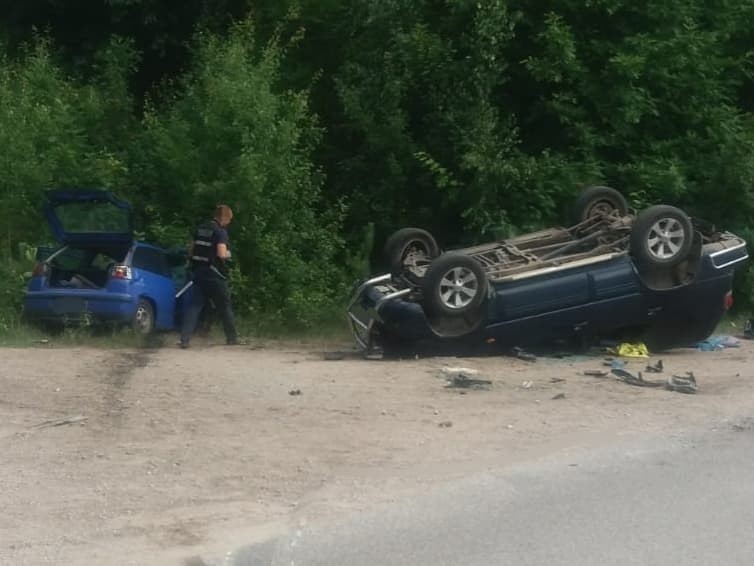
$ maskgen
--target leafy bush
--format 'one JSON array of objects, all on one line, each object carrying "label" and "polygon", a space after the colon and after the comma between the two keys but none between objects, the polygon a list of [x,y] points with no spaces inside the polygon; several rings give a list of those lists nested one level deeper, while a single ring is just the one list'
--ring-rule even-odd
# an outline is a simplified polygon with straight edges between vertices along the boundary
[{"label": "leafy bush", "polygon": [[230,228],[231,248],[237,267],[233,275],[233,288],[240,315],[294,325],[311,325],[329,309],[343,287],[343,271],[335,261],[341,247],[340,224],[342,209],[338,206],[327,206],[321,199],[322,176],[310,158],[322,134],[309,109],[306,92],[277,92],[282,49],[275,41],[262,47],[257,55],[253,30],[248,22],[234,27],[225,39],[200,33],[193,67],[181,80],[175,95],[161,105],[151,105],[144,119],[144,130],[134,159],[139,201],[147,204],[153,224],[164,225],[167,218],[173,227],[185,226],[187,239],[193,226],[209,216],[215,205],[222,202],[231,205],[236,216]]},{"label": "leafy bush", "polygon": [[[100,133],[107,125],[110,107],[119,103],[116,92],[79,85],[65,76],[51,58],[49,44],[39,39],[17,62],[0,55],[0,145],[4,148],[0,155],[0,209],[2,213],[6,255],[12,255],[20,241],[38,241],[40,237],[40,207],[45,189],[62,186],[103,187],[121,187],[124,183],[126,167],[122,160],[105,141]],[[126,96],[124,88],[119,94]],[[108,69],[115,68],[105,64]]]},{"label": "leafy bush", "polygon": [[17,329],[19,322],[19,314],[21,313],[23,293],[27,282],[30,277],[36,251],[35,248],[22,243],[17,246],[15,255],[17,259],[13,259],[6,254],[0,260],[0,333],[6,333]]},{"label": "leafy bush", "polygon": [[[165,2],[117,1],[89,14],[60,9],[59,2],[43,0],[38,7],[18,8],[0,23],[0,36],[14,43],[0,49],[0,256],[6,276],[19,259],[18,242],[43,242],[38,210],[44,188],[56,186],[107,187],[135,204],[142,237],[168,245],[186,245],[194,226],[222,201],[237,212],[230,236],[236,261],[233,277],[239,315],[269,325],[312,326],[332,313],[350,275],[368,273],[388,232],[409,224],[435,231],[443,245],[512,234],[560,220],[581,186],[606,183],[623,191],[637,207],[664,201],[748,235],[754,210],[754,55],[754,0],[731,3],[673,0],[639,3],[623,0],[536,2],[509,0],[434,2],[427,0],[284,0],[254,2],[258,32],[247,22],[225,27],[249,6],[246,2],[197,2],[179,20],[163,19],[173,9]],[[742,305],[754,300],[754,281],[745,275],[736,282]],[[29,35],[33,25],[49,23],[56,44]],[[185,41],[196,24],[212,30]],[[282,48],[287,33],[297,42]]]}]

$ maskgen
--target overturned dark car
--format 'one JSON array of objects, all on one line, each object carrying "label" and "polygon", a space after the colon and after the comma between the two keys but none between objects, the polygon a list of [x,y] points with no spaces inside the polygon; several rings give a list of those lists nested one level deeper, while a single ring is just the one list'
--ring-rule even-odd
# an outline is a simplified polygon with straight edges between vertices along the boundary
[{"label": "overturned dark car", "polygon": [[674,206],[658,205],[631,212],[623,195],[610,187],[591,187],[582,192],[575,205],[575,224],[567,228],[554,228],[473,247],[441,251],[432,235],[418,228],[405,228],[394,233],[385,244],[385,255],[391,271],[356,284],[348,305],[348,318],[355,341],[364,351],[380,350],[386,353],[450,352],[481,349],[490,351],[570,340],[588,345],[598,339],[642,341],[653,351],[686,346],[710,336],[732,302],[732,286],[735,270],[749,259],[744,239],[693,218]]}]

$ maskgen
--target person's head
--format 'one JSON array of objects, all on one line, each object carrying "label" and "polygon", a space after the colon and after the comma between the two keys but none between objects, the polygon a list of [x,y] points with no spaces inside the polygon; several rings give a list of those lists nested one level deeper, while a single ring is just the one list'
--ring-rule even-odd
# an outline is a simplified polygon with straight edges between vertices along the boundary
[{"label": "person's head", "polygon": [[221,204],[216,206],[214,213],[214,219],[223,227],[228,226],[232,220],[233,216],[233,213],[231,209],[228,205]]}]

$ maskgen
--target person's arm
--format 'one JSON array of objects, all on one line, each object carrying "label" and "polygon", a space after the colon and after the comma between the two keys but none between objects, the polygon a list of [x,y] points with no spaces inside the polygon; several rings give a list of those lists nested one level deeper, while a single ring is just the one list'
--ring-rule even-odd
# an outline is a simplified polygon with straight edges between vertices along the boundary
[{"label": "person's arm", "polygon": [[216,254],[218,258],[224,261],[230,257],[230,254],[228,248],[228,236],[226,230],[220,228],[217,232]]},{"label": "person's arm", "polygon": [[217,257],[223,259],[227,259],[230,257],[227,244],[225,243],[218,243],[217,246]]}]

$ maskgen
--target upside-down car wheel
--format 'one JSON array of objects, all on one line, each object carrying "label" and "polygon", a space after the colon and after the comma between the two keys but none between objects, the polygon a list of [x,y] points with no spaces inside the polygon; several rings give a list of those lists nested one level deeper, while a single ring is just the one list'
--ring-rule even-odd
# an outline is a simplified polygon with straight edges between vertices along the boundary
[{"label": "upside-down car wheel", "polygon": [[424,305],[429,314],[451,317],[457,317],[466,316],[477,312],[487,296],[488,284],[486,273],[480,263],[470,256],[454,253],[441,255],[431,263],[422,282],[422,286]]},{"label": "upside-down car wheel", "polygon": [[586,188],[579,196],[574,205],[574,216],[577,223],[581,223],[592,217],[609,214],[616,210],[621,215],[626,215],[628,211],[628,204],[624,196],[618,191],[610,187],[602,186],[594,186]]},{"label": "upside-down car wheel", "polygon": [[417,284],[424,276],[431,261],[439,255],[439,248],[434,237],[427,231],[417,228],[404,228],[393,233],[386,242],[384,250],[385,257],[391,273],[396,276],[404,275]]},{"label": "upside-down car wheel", "polygon": [[693,227],[690,219],[683,211],[675,207],[666,205],[656,205],[641,211],[637,216],[632,227],[630,239],[630,246],[631,252],[637,262],[646,267],[673,267],[685,260],[689,254],[693,243]]}]

